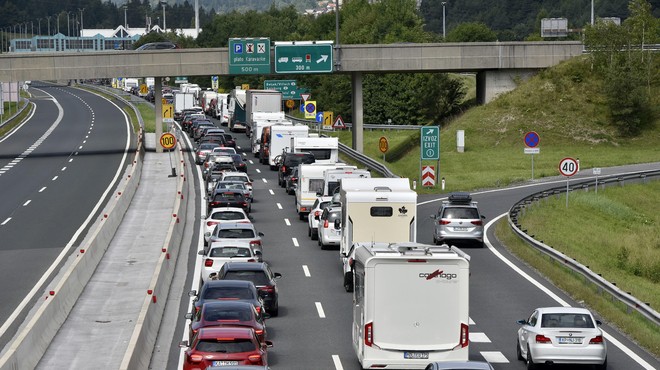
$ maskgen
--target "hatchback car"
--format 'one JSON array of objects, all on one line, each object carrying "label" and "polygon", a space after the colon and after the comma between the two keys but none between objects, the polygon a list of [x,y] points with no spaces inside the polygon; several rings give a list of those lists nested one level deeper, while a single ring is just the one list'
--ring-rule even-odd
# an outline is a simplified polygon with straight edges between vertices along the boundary
[{"label": "hatchback car", "polygon": [[212,242],[207,249],[201,250],[197,253],[202,255],[203,263],[201,270],[201,278],[204,283],[212,274],[216,274],[223,265],[228,262],[262,262],[262,254],[260,250],[255,250],[248,241],[227,239],[227,240]]},{"label": "hatchback car", "polygon": [[567,307],[545,307],[534,310],[528,319],[516,321],[521,326],[517,333],[516,351],[518,359],[526,362],[528,370],[534,368],[536,364],[571,364],[594,365],[599,369],[605,370],[607,366],[607,345],[602,331],[598,326],[602,323],[595,319],[589,310],[583,308]]},{"label": "hatchback car", "polygon": [[260,238],[264,236],[263,232],[258,232],[253,224],[249,223],[221,223],[216,226],[209,236],[209,243],[226,239],[239,240],[247,241],[256,250],[262,251],[262,239]]},{"label": "hatchback car", "polygon": [[[200,329],[193,339],[189,349],[185,351],[183,370],[205,369],[210,366],[241,365],[267,365],[267,348],[272,347],[272,342],[261,343],[258,338],[253,328],[241,327],[212,327]],[[188,348],[188,341],[183,341],[180,346]]]},{"label": "hatchback car", "polygon": [[246,183],[239,181],[216,181],[214,188],[210,190],[212,194],[219,191],[229,190],[236,191],[241,191],[248,202],[253,202],[252,189]]},{"label": "hatchback car", "polygon": [[324,250],[332,246],[339,246],[341,238],[341,228],[337,227],[336,222],[341,220],[341,207],[326,207],[320,215],[317,234],[318,245]]},{"label": "hatchback car", "polygon": [[288,195],[295,195],[296,187],[297,189],[298,177],[298,173],[299,167],[295,167],[287,177],[286,175],[285,182],[285,190]]},{"label": "hatchback car", "polygon": [[218,143],[200,143],[195,152],[195,163],[199,165],[203,164],[203,163],[206,158],[207,154],[212,152],[214,147],[218,147],[221,145]]},{"label": "hatchback car", "polygon": [[202,309],[194,313],[186,313],[185,318],[191,320],[189,328],[190,341],[192,342],[193,337],[201,328],[210,327],[222,327],[233,326],[250,327],[254,329],[261,343],[265,343],[267,333],[265,319],[270,315],[258,313],[252,304],[248,302],[238,301],[210,301],[203,304]]},{"label": "hatchback car", "polygon": [[292,152],[285,152],[280,158],[275,161],[279,165],[278,174],[278,183],[281,187],[285,187],[285,179],[291,172],[293,168],[301,164],[310,164],[315,162],[315,158],[313,154],[305,152],[294,153]]},{"label": "hatchback car", "polygon": [[251,202],[248,201],[241,190],[220,190],[215,192],[208,198],[207,209],[207,213],[210,213],[211,209],[219,207],[237,207],[242,208],[245,212],[249,214],[251,210]]},{"label": "hatchback car", "polygon": [[319,219],[323,211],[327,206],[331,204],[332,200],[332,196],[322,196],[317,198],[311,209],[310,213],[308,215],[308,236],[310,236],[312,240],[318,239],[318,231]]},{"label": "hatchback car", "polygon": [[239,300],[251,303],[259,313],[263,313],[263,300],[260,296],[259,292],[254,284],[250,281],[242,280],[208,280],[202,286],[199,293],[195,290],[189,291],[189,296],[193,298],[191,312],[195,313],[199,311],[205,302],[222,300],[227,301],[235,301]]},{"label": "hatchback car", "polygon": [[272,316],[277,316],[279,310],[278,293],[278,289],[275,281],[283,276],[279,273],[273,273],[270,269],[269,265],[265,262],[228,262],[223,265],[215,278],[219,280],[245,280],[253,282],[259,291],[264,303],[265,310]]},{"label": "hatchback car", "polygon": [[486,217],[481,215],[477,206],[477,202],[472,201],[471,196],[467,193],[451,193],[447,201],[443,201],[436,214],[430,216],[435,222],[433,233],[433,243],[440,244],[450,241],[456,242],[465,241],[477,242],[478,246],[483,246],[483,234],[484,228],[483,221]]},{"label": "hatchback car", "polygon": [[205,218],[204,222],[205,234],[204,232],[205,244],[206,244],[210,235],[217,224],[222,223],[251,223],[252,219],[241,207],[219,207],[217,208],[213,208]]},{"label": "hatchback car", "polygon": [[238,154],[230,154],[230,155],[234,162],[234,165],[238,171],[242,172],[247,173],[247,168],[248,168],[247,164],[243,158],[242,155]]}]

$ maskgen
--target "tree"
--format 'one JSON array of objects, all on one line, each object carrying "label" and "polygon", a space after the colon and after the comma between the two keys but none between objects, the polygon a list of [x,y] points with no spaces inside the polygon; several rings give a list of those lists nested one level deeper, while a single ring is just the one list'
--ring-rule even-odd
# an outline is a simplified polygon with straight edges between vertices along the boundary
[{"label": "tree", "polygon": [[497,40],[497,34],[489,28],[484,23],[476,22],[469,22],[458,25],[447,33],[447,42],[491,42]]}]

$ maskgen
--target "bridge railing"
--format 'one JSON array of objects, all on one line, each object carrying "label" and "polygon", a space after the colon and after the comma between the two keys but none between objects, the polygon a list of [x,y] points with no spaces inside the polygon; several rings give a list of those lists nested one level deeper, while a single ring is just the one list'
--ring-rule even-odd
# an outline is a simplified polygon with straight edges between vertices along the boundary
[{"label": "bridge railing", "polygon": [[[526,208],[543,199],[555,195],[565,194],[567,190],[566,185],[553,188],[532,194],[522,199],[512,206],[508,215],[508,221],[511,228],[517,235],[533,247],[575,272],[583,276],[585,281],[589,281],[598,287],[600,292],[606,292],[615,299],[627,306],[628,313],[635,311],[645,317],[656,325],[660,325],[660,314],[648,304],[641,301],[618,287],[590,269],[589,267],[578,262],[574,259],[554,249],[541,241],[536,240],[534,235],[530,235],[527,230],[522,228],[518,219],[519,215],[524,213]],[[568,191],[588,190],[591,186],[622,185],[626,182],[648,181],[649,178],[660,178],[660,170],[653,170],[620,175],[607,176],[597,179],[597,184],[593,179],[577,182],[568,187]]]}]

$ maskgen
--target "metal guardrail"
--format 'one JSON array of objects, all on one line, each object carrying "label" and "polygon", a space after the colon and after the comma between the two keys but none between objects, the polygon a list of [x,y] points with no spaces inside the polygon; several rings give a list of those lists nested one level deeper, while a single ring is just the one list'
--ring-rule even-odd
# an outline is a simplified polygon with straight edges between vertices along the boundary
[{"label": "metal guardrail", "polygon": [[[601,275],[594,272],[584,265],[576,261],[572,258],[535,239],[533,235],[527,234],[527,230],[523,230],[518,222],[518,214],[534,202],[553,195],[566,194],[566,186],[559,186],[551,189],[529,195],[513,205],[509,211],[508,220],[511,229],[520,237],[537,249],[581,275],[599,288],[599,290],[605,291],[628,307],[628,313],[634,310],[645,317],[656,325],[660,325],[660,313],[630,294],[622,290],[612,283],[604,279]],[[568,187],[568,191],[586,190],[594,186],[603,186],[615,184],[623,185],[627,181],[645,181],[651,177],[660,177],[660,170],[653,170],[620,175],[605,176],[597,180],[597,185],[594,179],[577,182]]]},{"label": "metal guardrail", "polygon": [[[385,177],[395,178],[399,177],[390,170],[383,164],[355,150],[344,144],[339,143],[339,149],[342,154],[344,154],[368,168],[381,174]],[[314,129],[317,125],[316,121],[299,119],[288,115],[286,117],[296,124],[305,124]],[[370,125],[373,126],[380,126],[378,125]],[[393,126],[391,125],[383,125],[386,126]],[[412,126],[418,128],[419,126]]]},{"label": "metal guardrail", "polygon": [[28,107],[30,103],[28,99],[27,99],[21,96],[20,101],[24,103],[22,106],[19,102],[19,107],[16,113],[15,113],[10,117],[0,123],[0,128],[4,127],[5,125],[9,123],[13,120],[19,115]]}]

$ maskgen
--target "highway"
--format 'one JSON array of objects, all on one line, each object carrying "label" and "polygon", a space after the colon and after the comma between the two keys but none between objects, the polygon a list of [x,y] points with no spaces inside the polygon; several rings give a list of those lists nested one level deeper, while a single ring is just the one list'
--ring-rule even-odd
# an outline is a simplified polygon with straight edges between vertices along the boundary
[{"label": "highway", "polygon": [[[307,236],[307,224],[299,220],[295,211],[294,197],[286,194],[277,184],[277,174],[264,165],[258,164],[249,152],[248,141],[245,135],[237,133],[238,143],[250,161],[248,172],[254,181],[255,201],[252,214],[258,230],[264,232],[264,259],[270,263],[273,271],[282,273],[283,278],[278,281],[280,292],[280,315],[267,321],[269,337],[275,344],[269,352],[269,365],[274,369],[360,369],[352,347],[351,321],[352,296],[343,289],[338,252],[334,250],[324,251]],[[489,228],[487,248],[464,248],[471,257],[470,312],[470,359],[490,361],[496,369],[525,369],[524,362],[516,360],[515,347],[517,320],[526,318],[533,309],[541,306],[580,305],[512,256],[497,241]],[[621,370],[660,368],[660,363],[606,323],[603,327],[609,341],[608,369]],[[472,194],[490,223],[505,213],[511,205],[526,194],[555,186],[559,182],[545,181],[507,189],[476,192]],[[176,326],[169,350],[159,356],[167,356],[167,369],[180,369],[181,350],[177,346],[184,336],[186,321],[183,317],[190,307],[187,292],[190,288],[197,289],[197,277],[194,262],[187,263],[185,287],[174,318],[165,318],[164,322],[176,321]],[[418,211],[418,242],[431,243],[431,221],[428,216],[436,211],[441,198],[436,195],[419,196]],[[200,259],[195,253],[202,246],[198,230],[189,247],[189,258],[199,265]],[[442,314],[442,307],[428,307],[429,315]],[[198,211],[205,205],[198,192]]]},{"label": "highway", "polygon": [[100,210],[127,164],[127,155],[134,147],[135,139],[127,117],[120,108],[102,97],[74,88],[45,84],[34,85],[29,89],[34,110],[22,125],[0,139],[0,254],[0,327],[1,346],[5,345],[29,310],[42,297],[45,281],[50,281],[63,261],[70,253]]}]

